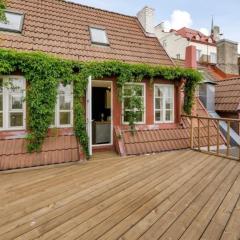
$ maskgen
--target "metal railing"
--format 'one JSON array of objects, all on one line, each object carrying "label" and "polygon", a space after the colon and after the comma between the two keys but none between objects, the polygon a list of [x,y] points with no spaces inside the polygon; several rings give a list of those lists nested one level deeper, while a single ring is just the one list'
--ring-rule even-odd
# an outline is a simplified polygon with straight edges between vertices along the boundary
[{"label": "metal railing", "polygon": [[[190,133],[190,147],[191,149],[221,157],[224,157],[229,159],[240,160],[240,144],[230,138],[234,130],[231,127],[233,124],[238,127],[238,131],[234,131],[239,137],[240,120],[236,119],[226,118],[220,118],[204,117],[196,116],[182,115],[182,117],[188,120],[189,127]],[[221,127],[221,121],[226,128]]]}]

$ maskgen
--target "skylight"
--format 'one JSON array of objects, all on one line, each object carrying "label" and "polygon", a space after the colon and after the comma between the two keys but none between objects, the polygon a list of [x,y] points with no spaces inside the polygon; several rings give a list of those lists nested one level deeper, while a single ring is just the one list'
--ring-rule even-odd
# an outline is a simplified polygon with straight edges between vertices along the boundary
[{"label": "skylight", "polygon": [[5,22],[0,22],[0,30],[4,31],[17,32],[21,32],[22,30],[24,15],[20,13],[10,11],[6,10],[5,13],[7,21]]},{"label": "skylight", "polygon": [[108,45],[109,45],[109,43],[106,31],[103,29],[98,28],[90,27],[91,41],[93,44]]}]

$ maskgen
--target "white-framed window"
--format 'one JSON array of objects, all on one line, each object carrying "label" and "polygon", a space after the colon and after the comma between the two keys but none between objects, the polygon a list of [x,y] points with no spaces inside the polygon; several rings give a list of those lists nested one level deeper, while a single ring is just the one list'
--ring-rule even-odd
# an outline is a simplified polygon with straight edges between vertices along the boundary
[{"label": "white-framed window", "polygon": [[26,125],[26,106],[25,99],[26,81],[23,77],[17,76],[0,76],[0,130],[21,130],[25,129]]},{"label": "white-framed window", "polygon": [[196,51],[196,60],[199,61],[200,61],[200,59],[202,55],[202,51],[198,49]]},{"label": "white-framed window", "polygon": [[[144,124],[145,122],[145,84],[143,83],[128,83],[123,86],[123,103],[122,108],[123,114],[123,123],[126,124],[129,122],[127,113],[133,111],[137,113],[137,120],[134,122],[137,124]],[[137,97],[138,97],[142,102],[143,109],[131,109],[129,106],[130,98],[134,96]]]},{"label": "white-framed window", "polygon": [[98,28],[94,27],[90,27],[91,42],[94,44],[107,45],[109,45],[109,43],[106,31],[105,29]]},{"label": "white-framed window", "polygon": [[0,22],[0,30],[4,31],[17,32],[21,32],[22,30],[24,18],[24,15],[22,13],[14,12],[9,10],[5,10],[6,21],[4,22]]},{"label": "white-framed window", "polygon": [[58,88],[58,92],[55,110],[55,116],[53,122],[52,127],[62,128],[67,127],[73,127],[73,88],[72,84],[70,84],[65,86],[62,84],[60,84]]},{"label": "white-framed window", "polygon": [[210,55],[210,62],[213,63],[217,63],[217,54],[213,52],[211,52]]},{"label": "white-framed window", "polygon": [[176,57],[179,61],[181,59],[181,55],[180,54],[176,54]]},{"label": "white-framed window", "polygon": [[155,122],[158,123],[170,123],[174,122],[174,85],[159,84],[155,84],[154,87],[154,108]]}]

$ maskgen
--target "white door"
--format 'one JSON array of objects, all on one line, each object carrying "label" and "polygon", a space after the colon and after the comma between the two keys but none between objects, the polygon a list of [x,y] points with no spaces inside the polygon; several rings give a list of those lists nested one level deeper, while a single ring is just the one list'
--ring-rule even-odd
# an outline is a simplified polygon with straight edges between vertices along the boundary
[{"label": "white door", "polygon": [[87,132],[89,140],[89,153],[91,157],[92,155],[92,77],[90,76],[89,75],[87,88],[86,95],[86,124]]}]

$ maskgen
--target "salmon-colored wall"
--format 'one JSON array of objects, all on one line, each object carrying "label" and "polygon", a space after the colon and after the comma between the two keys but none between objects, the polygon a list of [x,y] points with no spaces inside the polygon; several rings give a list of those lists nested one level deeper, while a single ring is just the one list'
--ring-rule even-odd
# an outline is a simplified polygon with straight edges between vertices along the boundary
[{"label": "salmon-colored wall", "polygon": [[[152,85],[149,80],[143,80],[143,84],[144,82],[145,84],[146,93],[145,91],[146,110],[145,114],[146,116],[146,120],[144,125],[159,125],[159,127],[167,127],[172,126],[172,127],[179,123],[180,123],[181,115],[181,92],[180,85],[178,82],[165,80],[159,80],[154,80],[154,82]],[[174,123],[159,124],[155,124],[154,121],[154,84],[172,84],[175,86],[174,91],[174,98],[175,96],[174,103],[174,111],[175,109],[174,116],[175,116]],[[108,78],[103,80],[108,81],[112,81],[113,83],[113,87],[112,91],[113,97],[113,123],[114,127],[117,126],[123,125],[122,122],[122,105],[118,95],[118,91],[116,81],[114,78]]]}]

